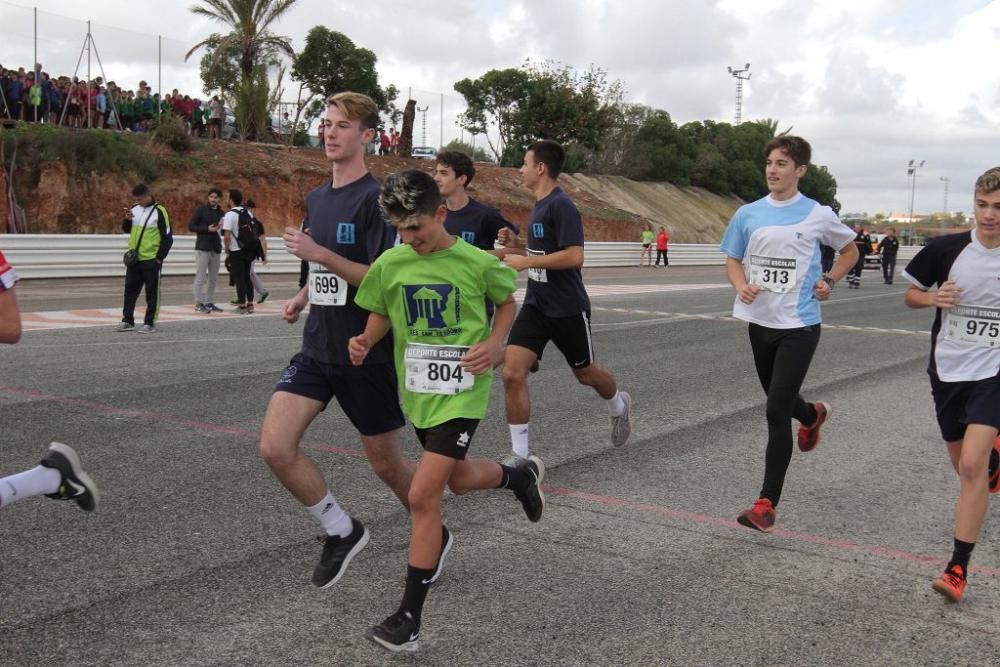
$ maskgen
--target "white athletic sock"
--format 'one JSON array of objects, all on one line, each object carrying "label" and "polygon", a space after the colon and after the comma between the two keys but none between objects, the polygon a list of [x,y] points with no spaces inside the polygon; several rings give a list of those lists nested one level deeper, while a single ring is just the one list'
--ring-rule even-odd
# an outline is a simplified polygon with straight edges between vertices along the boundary
[{"label": "white athletic sock", "polygon": [[42,466],[38,466],[33,469],[6,477],[0,479],[0,506],[6,506],[31,497],[52,493],[58,490],[61,480],[61,475],[58,470]]},{"label": "white athletic sock", "polygon": [[309,512],[319,521],[328,535],[344,537],[348,536],[352,530],[352,521],[335,500],[329,490],[325,497],[317,504],[308,508]]},{"label": "white athletic sock", "polygon": [[529,441],[529,424],[509,424],[512,445],[512,449],[515,455],[525,459],[530,456]]},{"label": "white athletic sock", "polygon": [[607,399],[607,403],[611,414],[614,417],[620,416],[625,410],[625,405],[624,400],[621,395],[621,392],[616,390],[615,394],[611,399]]}]

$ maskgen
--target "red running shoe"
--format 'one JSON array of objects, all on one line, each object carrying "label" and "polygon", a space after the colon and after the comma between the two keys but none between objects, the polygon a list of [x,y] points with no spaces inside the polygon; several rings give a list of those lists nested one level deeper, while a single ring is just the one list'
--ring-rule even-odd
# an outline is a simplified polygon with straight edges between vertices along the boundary
[{"label": "red running shoe", "polygon": [[812,425],[808,426],[800,426],[797,440],[798,446],[801,451],[806,452],[813,450],[818,444],[820,440],[820,428],[832,413],[832,407],[827,403],[818,400],[814,405],[817,415],[816,419]]},{"label": "red running shoe", "polygon": [[771,532],[775,522],[775,511],[771,500],[764,498],[759,498],[750,509],[742,511],[737,519],[738,523],[747,527],[763,532]]},{"label": "red running shoe", "polygon": [[953,602],[958,602],[962,597],[967,581],[964,570],[960,565],[953,565],[945,570],[943,574],[932,582],[932,586],[934,590]]},{"label": "red running shoe", "polygon": [[994,444],[993,450],[990,456],[990,462],[988,471],[989,489],[990,493],[997,493],[1000,489],[1000,437],[998,437]]}]

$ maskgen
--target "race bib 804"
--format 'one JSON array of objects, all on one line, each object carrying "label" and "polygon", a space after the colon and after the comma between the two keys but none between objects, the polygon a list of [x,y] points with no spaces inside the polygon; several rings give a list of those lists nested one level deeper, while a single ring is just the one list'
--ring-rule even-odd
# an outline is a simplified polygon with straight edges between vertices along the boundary
[{"label": "race bib 804", "polygon": [[474,385],[474,375],[461,367],[461,360],[470,348],[466,346],[430,345],[410,343],[406,346],[404,358],[406,390],[416,393],[426,393],[452,395],[471,389]]}]

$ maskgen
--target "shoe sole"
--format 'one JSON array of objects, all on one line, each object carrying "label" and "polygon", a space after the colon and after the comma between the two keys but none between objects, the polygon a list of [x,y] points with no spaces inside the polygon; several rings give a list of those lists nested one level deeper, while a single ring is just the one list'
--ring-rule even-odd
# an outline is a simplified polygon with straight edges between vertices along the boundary
[{"label": "shoe sole", "polygon": [[742,525],[760,532],[768,533],[772,532],[774,526],[764,527],[759,526],[752,521],[748,518],[742,515],[737,517],[737,522]]},{"label": "shoe sole", "polygon": [[82,484],[86,487],[92,498],[94,503],[93,509],[83,511],[94,511],[98,508],[100,499],[98,488],[91,478],[83,471],[81,462],[77,454],[74,449],[64,444],[56,442],[50,443],[49,450],[56,451],[65,457],[70,464],[73,473]]},{"label": "shoe sole", "polygon": [[545,466],[542,460],[538,457],[534,455],[530,455],[527,460],[535,462],[538,470],[538,476],[536,484],[537,489],[542,505],[542,509],[538,519],[532,522],[540,521],[544,513],[546,502],[544,493],[541,487],[545,474]]},{"label": "shoe sole", "polygon": [[[822,421],[815,428],[819,429],[832,417],[833,410],[831,405],[823,401],[817,401],[815,405],[824,405],[826,412],[826,414]],[[807,452],[815,450],[819,443],[819,439],[817,435],[817,441],[812,445],[804,448],[801,443],[797,443],[800,451]]]},{"label": "shoe sole", "polygon": [[412,653],[417,651],[419,647],[418,640],[407,642],[401,645],[395,645],[385,641],[373,634],[366,633],[365,637],[374,644],[380,647],[395,653],[401,653],[403,652]]},{"label": "shoe sole", "polygon": [[612,445],[616,447],[624,446],[627,442],[631,435],[633,426],[632,419],[632,413],[631,409],[632,405],[632,400],[630,394],[627,392],[623,392],[623,397],[626,404],[626,409],[625,411],[628,415],[628,430],[623,440],[619,444],[612,441]]},{"label": "shoe sole", "polygon": [[448,541],[443,545],[436,570],[429,582],[431,584],[435,583],[442,574],[445,560],[454,542],[453,534],[449,531],[448,534]]},{"label": "shoe sole", "polygon": [[951,602],[956,603],[961,599],[963,593],[958,593],[957,596],[954,589],[941,579],[935,579],[932,583],[932,587],[933,589]]},{"label": "shoe sole", "polygon": [[345,558],[342,566],[339,572],[335,577],[325,584],[318,587],[321,590],[330,588],[338,582],[345,574],[351,561],[368,545],[370,537],[367,527],[363,527],[363,535],[356,545],[352,548]]}]

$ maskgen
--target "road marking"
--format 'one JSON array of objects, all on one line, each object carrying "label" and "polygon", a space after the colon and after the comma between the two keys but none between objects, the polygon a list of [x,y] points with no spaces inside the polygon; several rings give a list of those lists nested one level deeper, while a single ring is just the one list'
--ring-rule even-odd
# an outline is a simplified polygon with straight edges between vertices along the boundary
[{"label": "road marking", "polygon": [[[0,392],[16,397],[65,405],[114,416],[121,416],[168,424],[203,432],[210,432],[258,441],[259,431],[187,419],[141,409],[124,408],[88,400],[61,396],[23,388],[0,385]],[[577,489],[548,484],[541,487],[548,494],[573,499],[594,505],[616,507],[700,525],[708,525],[732,529],[749,536],[760,536],[730,519],[612,496],[597,494]],[[940,569],[947,561],[934,557],[876,545],[866,545],[838,538],[831,538],[777,527],[769,536],[773,538],[816,545],[842,552],[854,552],[924,565]],[[304,442],[302,447],[358,459],[366,458],[364,451],[354,448],[329,445],[324,443]],[[981,566],[971,566],[970,571],[993,576],[1000,576],[1000,568]],[[551,473],[559,466],[548,466],[547,470]]]},{"label": "road marking", "polygon": [[[706,320],[741,323],[746,324],[742,320],[720,313],[690,313],[636,310],[621,308],[612,308],[592,306],[592,311],[603,312],[610,312],[626,314],[655,315],[660,317],[662,322],[680,322],[694,320]],[[885,333],[897,335],[905,335],[925,337],[930,336],[930,331],[901,329],[895,328],[864,327],[851,325],[842,325],[823,323],[822,330],[837,330],[857,332]],[[643,321],[635,322],[608,323],[608,326],[616,325],[620,326],[638,324]],[[657,320],[645,320],[646,324]]]}]

